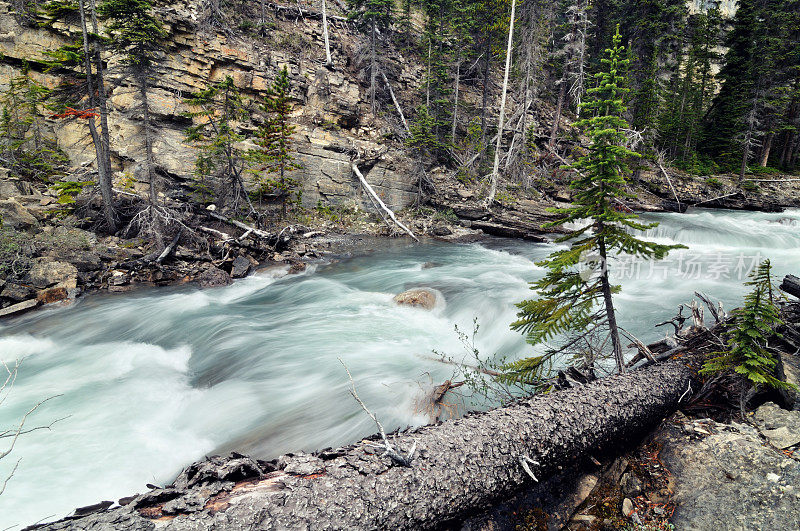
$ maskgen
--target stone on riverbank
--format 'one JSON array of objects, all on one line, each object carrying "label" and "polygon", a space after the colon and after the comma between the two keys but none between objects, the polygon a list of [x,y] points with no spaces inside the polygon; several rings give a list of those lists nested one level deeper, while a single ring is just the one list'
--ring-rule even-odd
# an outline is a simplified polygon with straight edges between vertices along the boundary
[{"label": "stone on riverbank", "polygon": [[232,281],[230,275],[224,271],[216,267],[212,266],[207,269],[198,275],[195,280],[203,288],[216,287],[229,285]]},{"label": "stone on riverbank", "polygon": [[33,264],[29,273],[29,277],[32,285],[41,289],[56,285],[69,289],[77,287],[77,278],[78,270],[74,265],[64,262],[52,261],[47,258],[37,258],[33,260]]},{"label": "stone on riverbank", "polygon": [[[711,529],[719,530],[760,529],[800,529],[800,461],[785,455],[774,448],[763,444],[759,430],[746,424],[722,424],[709,420],[705,425],[711,434],[699,440],[673,423],[666,422],[656,439],[664,446],[660,457],[675,479],[675,499],[677,507],[672,519],[675,528],[687,531]],[[792,417],[792,425],[800,424],[800,412],[785,412]]]}]

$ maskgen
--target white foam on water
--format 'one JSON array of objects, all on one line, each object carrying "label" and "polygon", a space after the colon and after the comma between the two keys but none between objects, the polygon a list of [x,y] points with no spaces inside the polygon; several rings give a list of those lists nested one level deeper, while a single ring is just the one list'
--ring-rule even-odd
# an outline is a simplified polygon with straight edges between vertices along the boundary
[{"label": "white foam on water", "polygon": [[39,339],[25,333],[24,335],[0,337],[0,361],[11,364],[16,360],[22,359],[32,355],[44,353],[54,348],[54,342],[48,339]]},{"label": "white foam on water", "polygon": [[[330,264],[309,267],[300,275],[286,275],[286,268],[263,271],[228,286],[203,291],[190,287],[155,290],[125,296],[88,298],[79,305],[0,325],[0,360],[25,359],[16,386],[0,411],[0,426],[9,425],[42,397],[64,394],[44,405],[30,421],[39,425],[69,415],[49,431],[38,431],[21,439],[14,454],[22,459],[19,471],[0,500],[0,528],[14,524],[26,525],[52,514],[62,517],[74,507],[144,491],[144,484],[170,481],[179,469],[207,453],[237,449],[268,458],[297,449],[310,450],[347,443],[375,432],[375,425],[348,394],[349,382],[339,357],[349,366],[361,397],[388,430],[426,422],[416,403],[425,390],[454,376],[452,366],[435,361],[432,350],[472,363],[470,347],[462,344],[453,327],[471,336],[475,317],[481,327],[474,342],[482,357],[531,355],[536,351],[508,327],[518,312],[515,303],[535,296],[528,283],[543,276],[545,269],[533,263],[564,247],[500,239],[489,244],[405,246]],[[643,221],[662,221],[649,235],[663,242],[688,244],[687,257],[694,256],[706,270],[718,253],[771,256],[778,275],[800,264],[800,236],[792,219],[800,217],[800,211],[772,214],[694,211],[687,214],[647,215]],[[615,299],[621,324],[646,341],[664,336],[653,324],[671,316],[679,303],[688,301],[696,288],[724,300],[727,310],[738,304],[745,289],[738,278],[686,279],[671,272],[666,278],[643,275],[621,278],[622,291]],[[395,305],[393,296],[416,286],[436,290],[438,306],[432,311]],[[611,273],[624,267],[624,260],[613,260]],[[11,461],[0,462],[0,478]]]}]

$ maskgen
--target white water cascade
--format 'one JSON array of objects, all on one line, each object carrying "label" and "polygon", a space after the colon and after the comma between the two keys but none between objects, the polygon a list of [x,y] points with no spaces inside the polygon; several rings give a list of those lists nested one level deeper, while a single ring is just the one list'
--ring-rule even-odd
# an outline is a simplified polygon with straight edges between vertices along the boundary
[{"label": "white water cascade", "polygon": [[[336,358],[342,357],[355,377],[360,394],[389,429],[426,421],[414,411],[414,399],[426,383],[439,383],[452,375],[452,368],[430,359],[432,350],[458,355],[464,351],[453,328],[471,331],[474,317],[481,323],[476,345],[482,353],[521,356],[530,351],[520,335],[508,329],[516,314],[515,303],[533,295],[527,285],[543,273],[534,263],[553,251],[554,245],[493,239],[482,244],[390,243],[370,255],[317,265],[298,277],[261,273],[227,287],[202,291],[191,287],[145,290],[126,295],[90,295],[71,307],[48,309],[0,324],[0,359],[7,363],[24,357],[14,388],[0,408],[0,428],[10,427],[39,399],[58,394],[27,420],[30,427],[66,417],[51,428],[21,436],[12,455],[0,462],[0,479],[21,459],[19,466],[0,500],[0,529],[67,515],[73,508],[144,491],[146,483],[167,484],[183,466],[208,454],[238,449],[267,459],[292,450],[311,450],[346,443],[373,432],[375,427],[348,395],[346,374]],[[760,258],[771,258],[777,275],[800,271],[800,210],[777,214],[696,210],[686,214],[648,215],[645,220],[662,222],[647,235],[663,243],[681,243],[690,247],[655,265],[618,259],[610,267],[624,290],[615,298],[621,324],[647,342],[664,336],[653,324],[668,318],[698,290],[724,301],[727,310],[739,305],[745,289],[740,282]],[[394,294],[418,285],[438,289],[447,301],[432,312],[393,305]]]}]

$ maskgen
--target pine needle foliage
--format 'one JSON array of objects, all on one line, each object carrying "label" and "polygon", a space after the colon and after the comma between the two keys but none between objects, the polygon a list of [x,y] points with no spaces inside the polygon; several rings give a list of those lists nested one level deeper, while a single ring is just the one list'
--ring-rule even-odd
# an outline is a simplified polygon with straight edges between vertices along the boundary
[{"label": "pine needle foliage", "polygon": [[[254,142],[261,149],[249,151],[248,157],[259,166],[254,171],[260,184],[256,194],[259,199],[265,196],[275,196],[281,199],[283,217],[285,217],[288,204],[294,194],[294,201],[299,202],[300,198],[299,182],[287,174],[293,170],[301,168],[301,165],[296,163],[291,148],[291,136],[295,129],[290,121],[292,109],[290,91],[291,87],[287,68],[284,66],[267,92],[262,109],[268,116],[263,125],[256,131]],[[264,177],[262,173],[269,175],[277,174],[277,178]]]},{"label": "pine needle foliage", "polygon": [[[228,194],[238,195],[236,188],[245,164],[244,156],[235,145],[245,138],[237,131],[237,125],[248,116],[239,90],[231,77],[227,76],[224,80],[212,84],[184,101],[194,110],[184,114],[192,119],[196,124],[186,129],[186,139],[197,148],[198,154],[195,165],[195,181],[194,186],[199,199],[204,202],[214,200],[224,204]],[[219,186],[214,190],[214,181],[218,181]]]},{"label": "pine needle foliage", "polygon": [[98,5],[98,14],[109,20],[107,30],[112,37],[111,42],[113,47],[124,54],[125,62],[135,67],[142,68],[149,66],[153,59],[154,55],[161,47],[160,42],[166,34],[160,23],[152,14],[152,4],[147,0],[106,0]]},{"label": "pine needle foliage", "polygon": [[775,290],[772,280],[770,260],[764,260],[750,275],[751,280],[746,281],[745,285],[753,287],[752,291],[745,297],[744,306],[735,310],[732,316],[734,320],[733,326],[727,333],[727,344],[730,350],[725,352],[721,352],[706,361],[700,372],[704,374],[714,374],[731,370],[745,377],[756,387],[766,385],[782,390],[795,387],[775,377],[774,372],[777,361],[774,355],[767,349],[768,341],[772,338],[781,336],[774,330],[783,323],[779,314],[779,309],[775,301]]},{"label": "pine needle foliage", "polygon": [[45,102],[51,91],[33,78],[27,63],[23,63],[21,75],[10,78],[6,90],[0,94],[0,156],[5,164],[14,174],[27,178],[34,178],[46,181],[56,173],[66,160],[53,141],[44,136],[44,114],[46,107]]},{"label": "pine needle foliage", "polygon": [[[577,337],[585,336],[605,326],[610,332],[618,369],[622,373],[624,367],[611,294],[619,291],[619,287],[609,283],[607,260],[610,255],[626,254],[642,258],[661,259],[671,250],[682,246],[662,245],[637,238],[632,234],[658,225],[639,223],[636,215],[617,210],[614,203],[631,196],[626,190],[627,159],[639,156],[625,147],[627,123],[623,117],[626,109],[623,99],[627,92],[624,72],[628,62],[618,29],[603,61],[604,70],[596,74],[597,86],[587,91],[587,100],[580,105],[586,118],[577,122],[592,142],[588,150],[572,167],[577,175],[570,185],[573,203],[568,207],[551,210],[560,217],[549,226],[584,223],[582,228],[568,231],[559,241],[571,243],[568,249],[556,251],[538,265],[548,268],[545,277],[533,283],[531,289],[538,293],[538,297],[519,303],[518,320],[511,324],[511,328],[526,334],[528,343],[538,345],[560,336],[572,338],[566,346],[578,345]],[[530,378],[543,364],[539,356],[525,359],[505,367],[509,375]],[[557,354],[564,349],[549,349],[548,356]]]}]

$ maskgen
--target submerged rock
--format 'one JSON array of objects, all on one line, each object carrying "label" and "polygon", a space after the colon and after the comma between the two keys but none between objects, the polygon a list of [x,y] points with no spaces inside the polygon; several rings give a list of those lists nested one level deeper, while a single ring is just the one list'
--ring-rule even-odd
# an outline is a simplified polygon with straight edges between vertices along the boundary
[{"label": "submerged rock", "polygon": [[427,310],[431,310],[435,307],[437,298],[435,293],[431,290],[423,288],[415,288],[396,295],[392,300],[399,305],[403,305],[423,308]]}]

